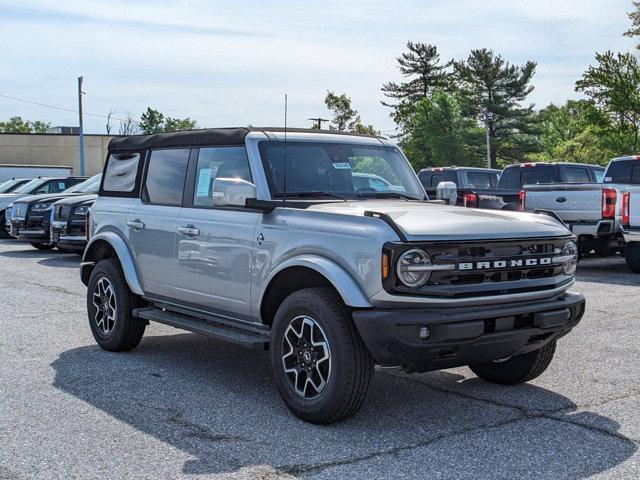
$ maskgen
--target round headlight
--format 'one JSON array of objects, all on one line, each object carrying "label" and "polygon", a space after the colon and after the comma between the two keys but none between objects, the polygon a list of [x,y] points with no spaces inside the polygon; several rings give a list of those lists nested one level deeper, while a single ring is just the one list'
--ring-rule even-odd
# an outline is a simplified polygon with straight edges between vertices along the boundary
[{"label": "round headlight", "polygon": [[432,266],[431,259],[427,253],[420,249],[412,249],[403,253],[400,257],[397,263],[397,276],[403,284],[409,287],[419,287],[425,284],[429,279],[431,275],[430,267]]},{"label": "round headlight", "polygon": [[575,274],[577,268],[578,262],[578,248],[574,241],[568,241],[564,246],[561,252],[561,256],[566,257],[571,257],[564,261],[562,265],[563,271],[566,275],[571,275]]}]

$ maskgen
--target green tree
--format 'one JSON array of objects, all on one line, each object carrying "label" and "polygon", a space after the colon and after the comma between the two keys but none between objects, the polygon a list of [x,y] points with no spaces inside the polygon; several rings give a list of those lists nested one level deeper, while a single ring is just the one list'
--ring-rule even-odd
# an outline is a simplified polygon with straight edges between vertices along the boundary
[{"label": "green tree", "polygon": [[165,119],[164,115],[157,110],[148,107],[147,109],[141,116],[139,124],[140,131],[144,134],[150,134],[159,133],[164,131],[164,127]]},{"label": "green tree", "polygon": [[436,90],[418,102],[406,125],[406,136],[402,144],[404,151],[415,169],[431,166],[464,165],[482,165],[483,131],[474,120],[463,116],[459,103],[453,95],[441,90]]},{"label": "green tree", "polygon": [[490,49],[472,50],[467,60],[454,62],[454,71],[456,87],[464,115],[474,118],[487,125],[489,132],[491,165],[498,168],[498,157],[502,163],[522,160],[527,153],[534,152],[539,148],[534,136],[537,131],[533,106],[523,107],[522,103],[533,89],[531,81],[535,72],[536,63],[531,61],[522,66],[512,65]]},{"label": "green tree", "polygon": [[439,54],[435,45],[408,41],[407,46],[407,51],[397,58],[399,71],[407,80],[400,83],[390,82],[383,85],[382,92],[391,102],[382,101],[382,104],[393,109],[391,116],[400,127],[402,137],[406,123],[412,112],[415,105],[423,98],[435,90],[447,87],[450,75],[446,70],[452,62],[441,63]]},{"label": "green tree", "polygon": [[597,65],[589,67],[580,80],[576,81],[575,90],[584,93],[591,98],[609,114],[621,132],[630,132],[632,140],[630,146],[635,152],[638,147],[640,123],[640,65],[636,56],[630,53],[614,53],[610,51],[604,53],[596,53],[596,59]]},{"label": "green tree", "polygon": [[345,94],[338,95],[328,90],[325,100],[326,107],[332,112],[333,116],[332,122],[329,127],[330,130],[346,131],[350,131],[362,134],[370,134],[374,135],[378,133],[372,125],[366,125],[362,123],[361,118],[357,111],[353,108],[351,99]]},{"label": "green tree", "polygon": [[197,122],[189,118],[181,119],[177,118],[167,117],[164,124],[164,131],[167,132],[185,130],[194,130],[197,126]]},{"label": "green tree", "polygon": [[[631,28],[627,30],[623,35],[631,38],[640,37],[640,1],[633,1],[632,3],[634,10],[628,14],[629,19],[630,19],[632,24]],[[636,44],[636,48],[640,49],[640,43]]]},{"label": "green tree", "polygon": [[10,118],[7,122],[0,122],[0,133],[45,133],[51,124],[40,121],[25,121],[19,116],[15,116]]}]

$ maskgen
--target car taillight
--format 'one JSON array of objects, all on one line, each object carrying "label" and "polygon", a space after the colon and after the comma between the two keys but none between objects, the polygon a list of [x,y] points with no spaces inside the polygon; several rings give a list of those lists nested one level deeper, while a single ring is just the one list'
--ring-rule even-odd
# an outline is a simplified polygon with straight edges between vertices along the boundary
[{"label": "car taillight", "polygon": [[518,197],[519,197],[518,211],[524,212],[525,211],[526,203],[526,191],[522,189],[519,193]]},{"label": "car taillight", "polygon": [[478,206],[478,195],[474,193],[465,193],[463,196],[463,206],[471,208],[477,208]]},{"label": "car taillight", "polygon": [[630,226],[630,192],[624,192],[622,198],[622,224],[626,226]]},{"label": "car taillight", "polygon": [[607,189],[602,189],[602,219],[608,219],[615,218],[616,209],[617,191],[614,189]]}]

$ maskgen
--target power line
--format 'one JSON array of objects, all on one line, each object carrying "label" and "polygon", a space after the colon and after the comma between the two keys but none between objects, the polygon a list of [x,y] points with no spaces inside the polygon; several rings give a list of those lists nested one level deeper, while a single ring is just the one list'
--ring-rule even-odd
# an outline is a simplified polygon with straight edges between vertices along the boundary
[{"label": "power line", "polygon": [[[80,113],[76,110],[42,103],[30,100],[24,99],[2,94],[0,94],[0,97],[22,102],[37,105],[43,107],[55,109],[69,112],[74,113]],[[116,117],[90,113],[84,111],[83,115],[115,120],[122,121],[128,121],[128,119],[124,119]],[[138,121],[132,121],[135,123],[139,123]]]}]

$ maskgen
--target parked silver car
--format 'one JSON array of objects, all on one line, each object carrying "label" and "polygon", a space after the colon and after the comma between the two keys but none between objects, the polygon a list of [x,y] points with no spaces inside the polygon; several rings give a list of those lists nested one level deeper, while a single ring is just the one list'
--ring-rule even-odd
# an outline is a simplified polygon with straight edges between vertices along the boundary
[{"label": "parked silver car", "polygon": [[[129,350],[140,342],[148,321],[155,321],[259,349],[269,349],[275,381],[286,404],[297,416],[314,423],[330,423],[350,416],[362,405],[376,363],[417,372],[467,365],[483,379],[502,384],[525,382],[541,374],[551,361],[557,341],[581,320],[585,303],[583,295],[567,292],[574,281],[578,253],[574,237],[561,223],[545,215],[465,209],[430,200],[400,149],[382,137],[288,130],[236,128],[113,138],[111,143],[99,194],[89,213],[89,240],[81,266],[81,278],[87,287],[88,320],[96,341],[107,351]],[[354,174],[377,174],[396,188],[384,191],[355,187]]]}]

